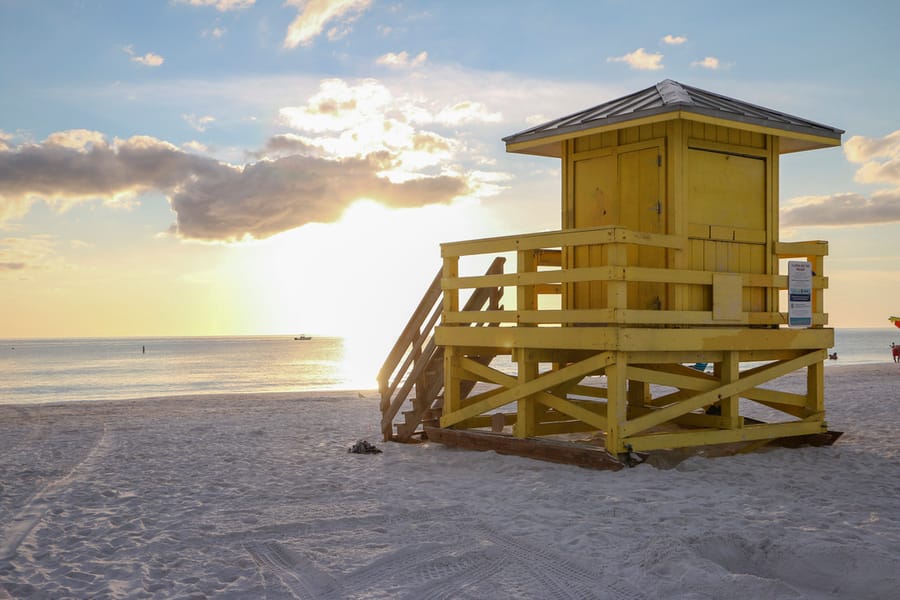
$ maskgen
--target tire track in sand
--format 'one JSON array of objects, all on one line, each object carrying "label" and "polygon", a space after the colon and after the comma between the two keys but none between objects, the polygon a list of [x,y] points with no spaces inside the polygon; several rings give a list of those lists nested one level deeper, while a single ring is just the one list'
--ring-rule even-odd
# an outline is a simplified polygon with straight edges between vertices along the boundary
[{"label": "tire track in sand", "polygon": [[57,479],[49,482],[30,497],[24,505],[8,522],[0,527],[0,561],[6,561],[14,558],[21,543],[41,520],[50,508],[54,495],[66,489],[79,477],[81,473],[93,469],[102,457],[109,452],[112,445],[111,438],[105,425],[98,439],[84,459],[72,467],[68,473]]},{"label": "tire track in sand", "polygon": [[[513,594],[525,592],[524,596],[546,600],[591,600],[598,597],[622,600],[645,600],[646,596],[627,582],[621,581],[602,565],[586,564],[567,555],[562,555],[547,548],[496,530],[482,522],[449,524],[450,535],[429,533],[416,535],[407,530],[405,537],[411,543],[397,548],[354,570],[340,573],[322,569],[306,556],[271,539],[242,544],[256,562],[262,576],[273,575],[298,599],[337,599],[366,597],[376,590],[404,598],[422,600],[444,600],[482,597],[502,588]],[[354,535],[350,529],[345,535]]]}]

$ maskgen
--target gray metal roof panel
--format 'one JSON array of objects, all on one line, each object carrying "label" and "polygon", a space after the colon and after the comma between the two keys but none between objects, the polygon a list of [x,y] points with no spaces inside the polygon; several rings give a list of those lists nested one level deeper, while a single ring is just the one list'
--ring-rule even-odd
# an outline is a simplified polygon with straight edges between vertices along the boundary
[{"label": "gray metal roof panel", "polygon": [[839,139],[845,131],[833,127],[704,90],[667,79],[653,86],[581,111],[548,122],[504,138],[506,144],[536,140],[560,134],[574,133],[606,125],[621,123],[640,118],[682,110],[713,117],[800,133]]}]

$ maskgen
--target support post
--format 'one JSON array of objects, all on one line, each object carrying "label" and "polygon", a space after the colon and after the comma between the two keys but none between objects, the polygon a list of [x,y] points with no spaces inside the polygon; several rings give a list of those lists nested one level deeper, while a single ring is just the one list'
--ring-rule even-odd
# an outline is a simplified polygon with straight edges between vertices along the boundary
[{"label": "support post", "polygon": [[[537,427],[537,412],[538,406],[534,396],[527,396],[517,401],[517,418],[513,430],[516,437],[524,439],[535,435]],[[525,352],[520,350],[518,364],[518,385],[523,385],[537,378],[539,363],[525,358]]]},{"label": "support post", "polygon": [[818,413],[823,414],[825,409],[824,402],[824,361],[826,350],[822,349],[820,360],[811,364],[807,368],[807,405],[806,407],[810,414],[814,414]]},{"label": "support post", "polygon": [[[519,438],[527,438],[535,435],[537,427],[537,402],[533,396],[527,396],[517,401],[517,419],[514,428],[514,435]],[[519,349],[516,357],[518,369],[518,385],[523,385],[537,378],[539,369],[539,363],[531,357],[525,349]],[[517,311],[532,311],[537,309],[537,299],[534,286],[518,285],[517,290]],[[517,252],[517,272],[521,274],[537,272],[537,258],[535,250],[526,250]],[[520,327],[527,326],[520,323]]]},{"label": "support post", "polygon": [[[733,383],[739,379],[739,356],[737,351],[728,351],[724,352],[723,361],[716,366],[717,373],[723,385]],[[739,395],[733,395],[721,399],[719,404],[724,425],[732,430],[741,427],[741,419],[739,415]]]},{"label": "support post", "polygon": [[444,387],[443,414],[449,414],[461,408],[461,381],[458,376],[459,366],[459,350],[453,346],[447,346],[444,350]]},{"label": "support post", "polygon": [[622,429],[627,417],[627,362],[625,352],[616,352],[614,363],[606,368],[607,385],[608,389],[607,408],[607,417],[608,425],[606,433],[606,448],[609,453],[615,455],[626,451],[622,438]]}]

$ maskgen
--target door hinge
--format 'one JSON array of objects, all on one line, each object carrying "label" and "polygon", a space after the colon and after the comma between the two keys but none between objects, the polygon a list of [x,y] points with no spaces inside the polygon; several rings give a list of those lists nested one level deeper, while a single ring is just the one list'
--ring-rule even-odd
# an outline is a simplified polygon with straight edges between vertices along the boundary
[{"label": "door hinge", "polygon": [[661,155],[658,155],[657,158],[657,166],[660,167],[662,166],[662,159]]}]

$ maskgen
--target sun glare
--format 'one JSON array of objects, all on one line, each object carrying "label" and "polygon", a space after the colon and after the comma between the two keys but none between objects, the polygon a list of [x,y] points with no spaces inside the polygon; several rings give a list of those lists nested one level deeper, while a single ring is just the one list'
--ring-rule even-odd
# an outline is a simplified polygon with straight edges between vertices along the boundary
[{"label": "sun glare", "polygon": [[257,323],[256,331],[275,334],[300,334],[340,336],[345,338],[347,368],[366,377],[360,387],[371,387],[371,379],[412,313],[441,264],[439,242],[479,237],[492,225],[477,202],[463,202],[412,209],[391,209],[371,200],[360,200],[346,210],[339,221],[331,224],[313,224],[283,233],[242,248],[238,278],[243,281],[254,308],[248,319]]}]

